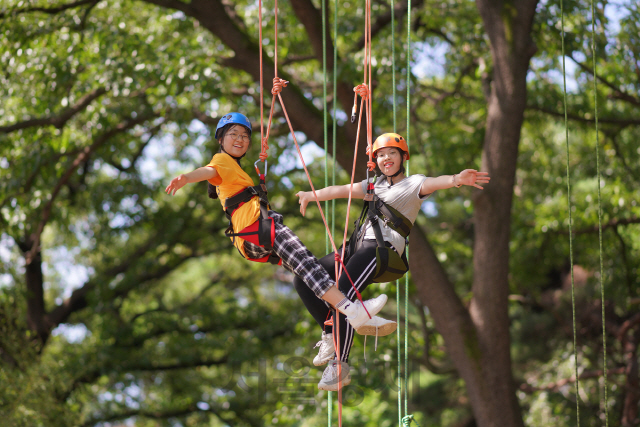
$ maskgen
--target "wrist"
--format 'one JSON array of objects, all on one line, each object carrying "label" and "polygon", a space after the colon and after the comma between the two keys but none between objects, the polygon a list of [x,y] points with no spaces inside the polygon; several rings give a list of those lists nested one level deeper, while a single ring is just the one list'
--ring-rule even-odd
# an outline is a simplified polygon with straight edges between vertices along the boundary
[{"label": "wrist", "polygon": [[453,174],[451,180],[452,186],[456,188],[459,188],[463,185],[459,182],[458,178],[459,178],[458,174]]}]

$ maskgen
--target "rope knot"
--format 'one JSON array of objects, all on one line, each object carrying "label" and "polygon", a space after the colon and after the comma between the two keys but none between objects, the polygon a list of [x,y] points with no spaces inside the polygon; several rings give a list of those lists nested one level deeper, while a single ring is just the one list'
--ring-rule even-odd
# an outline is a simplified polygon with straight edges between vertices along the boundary
[{"label": "rope knot", "polygon": [[261,152],[259,155],[259,157],[261,161],[265,161],[268,157],[267,150],[269,149],[268,142],[268,138],[264,136],[261,140]]},{"label": "rope knot", "polygon": [[369,89],[367,85],[363,83],[359,85],[354,88],[354,92],[358,95],[364,99],[368,99],[369,95]]},{"label": "rope knot", "polygon": [[414,418],[413,413],[402,418],[402,422],[404,427],[409,427],[412,421],[418,425],[418,427],[420,427],[418,423],[414,420]]},{"label": "rope knot", "polygon": [[284,87],[286,87],[289,82],[285,80],[278,77],[274,77],[273,82],[273,87],[271,91],[272,95],[277,95],[281,92]]},{"label": "rope knot", "polygon": [[369,161],[367,162],[367,166],[369,170],[370,171],[374,171],[376,166],[376,163],[373,161]]},{"label": "rope knot", "polygon": [[335,252],[337,253],[334,253],[334,255],[335,261],[339,262],[341,261],[341,257],[339,253]]}]

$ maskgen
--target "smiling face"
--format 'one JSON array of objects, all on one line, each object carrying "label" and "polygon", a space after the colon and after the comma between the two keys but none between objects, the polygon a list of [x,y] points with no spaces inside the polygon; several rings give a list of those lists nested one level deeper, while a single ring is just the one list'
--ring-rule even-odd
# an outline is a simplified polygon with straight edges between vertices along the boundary
[{"label": "smiling face", "polygon": [[250,144],[250,134],[244,126],[240,125],[233,125],[224,135],[221,142],[225,152],[234,157],[240,157],[244,155],[248,149]]},{"label": "smiling face", "polygon": [[390,176],[396,173],[400,168],[403,160],[406,160],[406,153],[401,155],[401,151],[396,148],[388,147],[390,148],[380,148],[376,153],[376,159],[378,166],[384,175]]}]

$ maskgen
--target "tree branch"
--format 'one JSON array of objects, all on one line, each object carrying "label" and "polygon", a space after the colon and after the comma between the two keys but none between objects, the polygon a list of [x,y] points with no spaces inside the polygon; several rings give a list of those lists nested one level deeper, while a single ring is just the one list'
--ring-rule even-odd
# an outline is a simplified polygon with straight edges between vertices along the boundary
[{"label": "tree branch", "polygon": [[[212,277],[209,284],[202,288],[200,292],[195,297],[184,303],[174,308],[173,311],[179,312],[179,311],[190,306],[204,296],[204,294],[218,284],[221,279],[221,275],[217,275]],[[160,301],[160,307],[150,310],[135,314],[130,321],[132,323],[137,319],[143,316],[153,313],[160,312],[165,312],[169,314],[170,310],[166,308]]]},{"label": "tree branch", "polygon": [[227,425],[234,425],[234,420],[223,417],[216,411],[212,409],[204,410],[200,409],[194,404],[181,409],[175,409],[167,411],[137,410],[129,410],[114,414],[109,415],[102,417],[89,420],[82,425],[82,427],[88,427],[93,426],[98,423],[103,423],[113,421],[126,419],[132,417],[142,417],[154,419],[166,419],[180,417],[192,414],[193,413],[212,413]]},{"label": "tree branch", "polygon": [[301,56],[289,55],[287,58],[282,61],[281,62],[282,65],[289,65],[300,62],[303,62],[316,59],[316,55],[305,55]]},{"label": "tree branch", "polygon": [[[619,126],[623,128],[630,126],[635,126],[640,125],[640,119],[626,119],[606,118],[598,117],[598,123],[603,124],[610,124]],[[538,111],[556,117],[564,118],[564,113],[556,111],[533,105],[529,105],[525,108],[528,110]],[[587,119],[587,118],[568,113],[567,118],[571,120],[580,122],[585,123],[595,123],[595,119]]]},{"label": "tree branch", "polygon": [[[388,10],[377,18],[371,25],[371,38],[373,39],[384,29],[391,23],[391,10]],[[408,2],[405,0],[395,4],[394,12],[396,21],[399,21],[407,14]],[[364,48],[365,39],[364,34],[350,51],[357,52]],[[417,0],[412,3],[412,9],[419,9],[424,4],[424,0]]]},{"label": "tree branch", "polygon": [[74,115],[83,110],[93,101],[107,92],[106,88],[101,87],[88,94],[81,98],[77,104],[67,109],[57,116],[52,116],[28,120],[11,125],[2,127],[0,127],[0,133],[8,133],[31,127],[41,127],[51,125],[59,129],[61,129]]},{"label": "tree branch", "polygon": [[31,236],[32,245],[31,249],[25,255],[25,260],[27,264],[31,263],[36,255],[39,251],[41,234],[50,217],[56,198],[63,187],[69,180],[79,165],[86,161],[89,156],[112,137],[128,130],[152,117],[151,115],[140,114],[138,117],[119,124],[114,128],[96,138],[92,145],[84,148],[72,163],[71,165],[60,179],[51,194],[48,202],[42,212],[41,220],[36,230]]},{"label": "tree branch", "polygon": [[[295,14],[303,25],[313,50],[315,57],[322,66],[323,58],[323,39],[326,40],[326,47],[327,69],[332,69],[333,65],[334,47],[330,32],[330,25],[325,25],[325,34],[322,33],[322,11],[316,8],[310,0],[295,0],[290,2]],[[328,9],[325,14],[328,18]],[[328,8],[328,1],[325,6]]]},{"label": "tree branch", "polygon": [[171,9],[179,10],[188,15],[191,15],[195,10],[188,4],[182,2],[178,0],[141,0],[144,2],[156,5],[164,8]]},{"label": "tree branch", "polygon": [[[182,3],[176,4],[167,0],[143,0],[149,3],[167,7],[175,7],[196,20],[206,29],[232,51],[234,55],[226,60],[225,64],[230,67],[247,73],[255,82],[260,82],[259,48],[256,40],[246,33],[236,21],[230,17],[227,10],[220,0],[193,0],[188,7]],[[281,94],[287,106],[293,128],[306,134],[308,140],[317,141],[323,141],[324,126],[321,112],[296,84],[290,84]],[[337,153],[333,153],[342,167],[349,168],[353,159],[353,153],[346,141],[352,142],[356,140],[357,129],[351,126],[340,126],[338,130],[338,140],[346,142],[337,144]],[[353,102],[353,83],[340,81],[337,88],[338,98],[344,111],[350,110]],[[267,57],[263,59],[264,70],[263,77],[267,91],[275,74],[272,60]],[[278,76],[290,81],[295,80],[279,69]],[[357,173],[357,179],[364,178],[364,171],[359,169]],[[366,144],[362,143],[360,155],[364,154]],[[328,138],[332,138],[332,130],[330,126]],[[362,133],[360,140],[364,141],[367,136]]]},{"label": "tree branch", "polygon": [[169,364],[152,364],[154,365],[132,364],[121,368],[125,371],[142,371],[146,372],[165,371],[171,371],[178,370],[201,367],[206,367],[222,365],[228,363],[228,356],[226,355],[221,358],[213,360],[193,360]]},{"label": "tree branch", "polygon": [[464,77],[468,76],[473,71],[477,64],[477,60],[475,57],[470,63],[463,68],[457,78],[453,88],[451,91],[431,85],[422,85],[423,88],[429,89],[439,94],[439,96],[431,96],[425,93],[424,97],[430,100],[435,105],[437,105],[446,99],[457,94],[466,99],[475,101],[479,101],[472,96],[461,93],[460,91]]},{"label": "tree branch", "polygon": [[40,12],[48,14],[55,14],[74,8],[86,5],[94,5],[100,2],[102,0],[80,0],[75,2],[67,4],[63,4],[58,6],[46,7],[27,7],[19,9],[14,10],[8,13],[0,13],[0,19],[3,19],[8,16],[13,16],[24,13],[35,12]]},{"label": "tree branch", "polygon": [[[538,391],[548,391],[557,392],[562,387],[571,383],[575,383],[576,379],[574,375],[572,377],[564,379],[542,386],[535,386],[525,383],[521,384],[519,388],[522,391],[526,393],[532,393]],[[602,370],[595,371],[583,372],[579,377],[580,380],[598,378],[602,377],[604,374]],[[607,370],[607,374],[616,375],[620,375],[625,374],[625,367],[618,367],[618,368]]]},{"label": "tree branch", "polygon": [[452,367],[444,368],[439,366],[431,360],[430,353],[430,342],[429,337],[431,332],[427,326],[427,317],[424,311],[424,307],[419,300],[414,302],[416,309],[419,314],[421,321],[420,323],[422,330],[424,342],[424,354],[422,358],[416,359],[419,363],[423,364],[429,371],[437,375],[451,374],[456,371]]},{"label": "tree branch", "polygon": [[625,337],[629,330],[636,326],[640,324],[640,312],[624,322],[620,327],[618,331],[617,336],[618,340],[623,341],[626,339]]},{"label": "tree branch", "polygon": [[[640,99],[637,98],[626,92],[607,80],[601,75],[597,75],[597,79],[614,92],[613,98],[622,100],[627,102],[633,105],[640,106]],[[593,69],[585,65],[579,61],[575,59],[571,53],[568,53],[567,56],[577,65],[584,71],[593,76],[594,74]]]},{"label": "tree branch", "polygon": [[130,166],[126,167],[116,163],[116,161],[111,161],[108,163],[118,170],[122,172],[127,172],[132,169],[137,161],[141,156],[144,150],[162,127],[166,122],[162,122],[143,132],[150,134],[146,141],[143,142],[138,149],[131,159]]},{"label": "tree branch", "polygon": [[637,180],[640,180],[640,178],[636,169],[630,167],[628,162],[624,155],[623,155],[617,140],[618,133],[614,134],[612,132],[608,132],[604,131],[605,135],[609,136],[610,139],[615,149],[615,156],[619,159],[622,164],[624,168],[630,176]]},{"label": "tree branch", "polygon": [[[640,223],[640,218],[635,216],[630,218],[615,218],[604,224],[602,224],[602,229],[604,230],[608,228],[632,224],[636,224]],[[599,227],[600,226],[596,225],[591,227],[573,231],[574,235],[583,234],[595,233],[599,232]],[[561,230],[557,230],[556,233],[566,235],[570,234],[568,230],[563,229]]]}]

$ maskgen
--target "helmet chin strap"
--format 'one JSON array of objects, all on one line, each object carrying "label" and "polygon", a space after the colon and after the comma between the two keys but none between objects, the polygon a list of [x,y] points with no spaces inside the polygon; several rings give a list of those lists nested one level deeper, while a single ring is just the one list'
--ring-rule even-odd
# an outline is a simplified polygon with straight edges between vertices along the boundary
[{"label": "helmet chin strap", "polygon": [[404,161],[402,162],[401,162],[400,166],[397,172],[392,175],[388,175],[382,174],[388,179],[386,180],[390,183],[388,184],[391,185],[393,184],[392,178],[394,178],[405,171],[403,165]]}]

